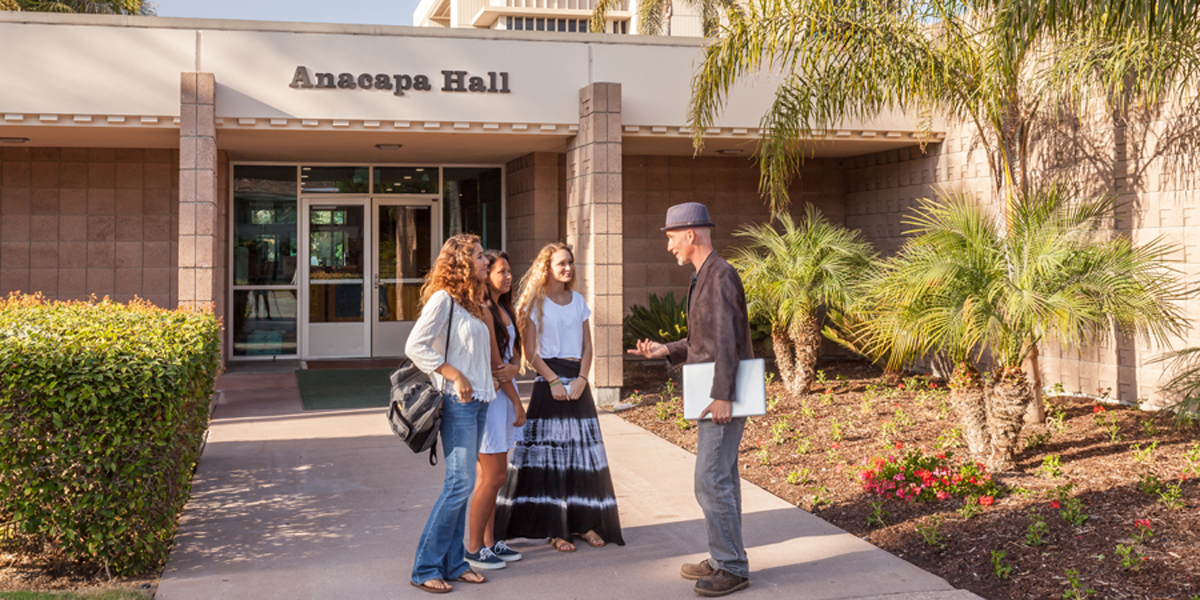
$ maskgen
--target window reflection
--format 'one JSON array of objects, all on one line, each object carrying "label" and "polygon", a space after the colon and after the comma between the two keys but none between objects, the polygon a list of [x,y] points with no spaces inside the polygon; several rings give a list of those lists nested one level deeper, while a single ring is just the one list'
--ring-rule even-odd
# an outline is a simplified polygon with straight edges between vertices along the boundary
[{"label": "window reflection", "polygon": [[376,167],[374,173],[374,192],[380,194],[436,194],[438,190],[438,167]]},{"label": "window reflection", "polygon": [[277,355],[293,355],[297,353],[297,322],[296,317],[297,295],[295,290],[255,290],[234,290],[233,330],[233,355],[238,356]]},{"label": "window reflection", "polygon": [[364,274],[364,206],[312,206],[310,210],[309,250],[310,272],[310,323],[342,322],[362,322],[364,314],[363,304]]},{"label": "window reflection", "polygon": [[254,285],[293,285],[296,271],[297,243],[297,225],[296,166],[237,166],[235,170],[233,210],[234,214],[233,284],[237,286]]},{"label": "window reflection", "polygon": [[380,206],[378,215],[379,297],[378,320],[382,322],[416,320],[419,310],[419,296],[423,277],[429,272],[432,261],[432,210],[428,207],[406,206]]},{"label": "window reflection", "polygon": [[500,168],[444,168],[443,173],[443,205],[444,233],[446,238],[461,233],[473,233],[480,236],[483,247],[487,249],[501,249],[501,206],[502,202],[501,173]]},{"label": "window reflection", "polygon": [[302,193],[310,194],[367,193],[369,182],[369,169],[365,167],[301,167],[300,179]]}]

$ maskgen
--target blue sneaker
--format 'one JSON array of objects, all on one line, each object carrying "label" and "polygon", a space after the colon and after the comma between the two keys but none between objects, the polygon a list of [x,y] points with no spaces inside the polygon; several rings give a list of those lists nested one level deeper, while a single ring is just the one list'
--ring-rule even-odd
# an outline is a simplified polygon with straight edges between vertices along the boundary
[{"label": "blue sneaker", "polygon": [[512,562],[522,560],[522,554],[510,548],[503,540],[498,540],[491,548],[492,553],[501,560],[507,562]]},{"label": "blue sneaker", "polygon": [[505,568],[507,565],[505,561],[500,559],[489,547],[483,546],[477,553],[465,552],[465,560],[473,567],[485,570],[495,570]]}]

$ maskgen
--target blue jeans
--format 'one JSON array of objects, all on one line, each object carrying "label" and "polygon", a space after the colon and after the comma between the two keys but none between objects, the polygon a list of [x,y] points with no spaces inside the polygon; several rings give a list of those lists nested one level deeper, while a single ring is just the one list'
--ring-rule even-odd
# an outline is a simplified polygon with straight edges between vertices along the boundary
[{"label": "blue jeans", "polygon": [[749,567],[742,536],[741,494],[738,467],[738,451],[745,425],[746,418],[736,418],[727,424],[717,424],[710,420],[699,420],[696,466],[694,484],[695,494],[705,516],[710,554],[710,565],[715,569],[723,569],[736,576],[749,578]]},{"label": "blue jeans", "polygon": [[411,580],[418,585],[433,579],[455,580],[470,568],[465,561],[464,533],[468,501],[474,489],[478,450],[485,427],[488,404],[474,400],[465,403],[459,402],[456,396],[448,394],[443,396],[443,419],[440,432],[445,468],[445,481],[442,493],[434,505],[418,544]]}]

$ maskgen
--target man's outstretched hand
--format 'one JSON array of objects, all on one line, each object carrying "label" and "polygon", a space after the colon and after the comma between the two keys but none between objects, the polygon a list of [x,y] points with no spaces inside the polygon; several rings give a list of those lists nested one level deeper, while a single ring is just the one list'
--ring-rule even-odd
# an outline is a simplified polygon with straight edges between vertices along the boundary
[{"label": "man's outstretched hand", "polygon": [[637,342],[636,348],[626,351],[631,354],[641,356],[645,358],[664,358],[668,356],[669,352],[666,346],[660,343],[653,341],[644,339]]}]

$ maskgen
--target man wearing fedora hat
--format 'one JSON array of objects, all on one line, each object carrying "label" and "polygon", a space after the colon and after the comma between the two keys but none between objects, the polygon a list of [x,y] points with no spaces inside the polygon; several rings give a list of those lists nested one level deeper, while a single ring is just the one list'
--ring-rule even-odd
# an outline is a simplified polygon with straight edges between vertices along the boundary
[{"label": "man wearing fedora hat", "polygon": [[[742,536],[740,477],[738,473],[738,453],[746,418],[732,418],[732,411],[739,361],[753,357],[744,289],[739,274],[713,248],[711,230],[715,227],[704,204],[690,202],[669,207],[666,217],[667,248],[681,265],[691,264],[695,269],[688,294],[688,338],[666,345],[642,339],[630,353],[649,358],[666,358],[672,365],[682,363],[714,363],[714,377],[710,397],[713,401],[702,411],[698,429],[698,443],[694,484],[696,497],[705,515],[711,557],[699,563],[682,565],[681,574],[685,579],[696,580],[695,592],[703,596],[721,596],[746,588],[749,584],[749,567]],[[702,418],[712,415],[711,421]]]}]

